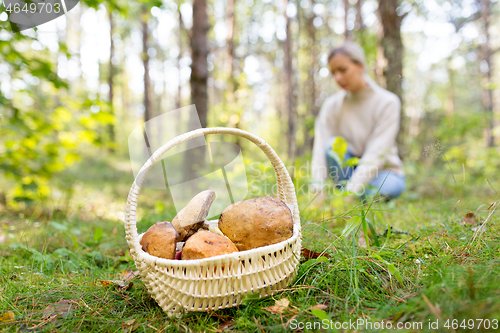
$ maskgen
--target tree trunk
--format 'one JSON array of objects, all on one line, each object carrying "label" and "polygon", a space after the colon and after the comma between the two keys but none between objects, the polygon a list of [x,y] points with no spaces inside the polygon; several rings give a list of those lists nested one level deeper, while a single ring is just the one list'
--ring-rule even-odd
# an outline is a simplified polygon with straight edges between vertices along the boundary
[{"label": "tree trunk", "polygon": [[184,30],[184,26],[180,9],[181,2],[180,1],[176,4],[178,4],[178,46],[179,52],[177,57],[178,77],[178,86],[176,102],[176,108],[178,109],[182,107],[182,91],[181,68],[181,61],[183,52],[182,43],[182,34]]},{"label": "tree trunk", "polygon": [[379,5],[378,9],[382,25],[382,37],[381,42],[383,53],[383,55],[387,61],[384,70],[384,75],[386,79],[387,89],[388,90],[394,93],[403,101],[402,90],[402,74],[403,46],[401,36],[401,24],[403,17],[397,15],[396,10],[398,6],[398,0],[379,0]]},{"label": "tree trunk", "polygon": [[226,39],[227,51],[226,72],[227,74],[230,93],[230,101],[233,101],[234,97],[234,93],[237,89],[236,85],[237,83],[233,75],[234,69],[234,45],[235,23],[235,13],[234,9],[235,5],[235,0],[227,0],[226,11],[226,23],[227,37]]},{"label": "tree trunk", "polygon": [[375,74],[376,80],[379,85],[384,88],[387,88],[386,80],[384,76],[384,70],[386,66],[387,61],[384,56],[384,52],[381,43],[383,36],[383,27],[381,22],[380,24],[380,15],[378,15],[379,19],[379,22],[377,26],[377,38],[379,42],[377,44],[377,52],[376,57]]},{"label": "tree trunk", "polygon": [[[207,128],[208,96],[208,89],[207,85],[208,79],[208,64],[207,60],[208,52],[207,34],[209,27],[207,14],[206,10],[207,6],[206,0],[193,0],[193,24],[190,37],[191,57],[192,58],[190,83],[191,89],[191,104],[195,105],[197,111],[197,115],[203,128]],[[200,152],[192,147],[187,141],[187,150],[184,156],[184,167],[183,174],[185,182],[195,178],[195,170],[202,168],[202,164],[204,160],[204,156],[198,156]],[[194,123],[196,120],[191,117],[189,121]]]},{"label": "tree trunk", "polygon": [[149,66],[148,43],[149,32],[148,29],[148,24],[149,12],[146,6],[142,6],[142,22],[143,44],[143,49],[142,56],[144,67],[144,119],[145,123],[151,119],[150,100],[149,92],[150,88]]},{"label": "tree trunk", "polygon": [[[83,28],[81,27],[83,7],[80,7],[73,10],[71,14],[66,15],[67,19],[66,28],[66,36],[69,37],[67,41],[68,52],[70,52],[75,60],[76,64],[75,65],[78,72],[83,73],[82,69],[81,56],[82,42]],[[71,92],[71,95],[75,94],[78,89],[77,87],[81,87],[83,83],[82,75],[79,75],[73,84],[69,85],[69,88]],[[72,26],[75,25],[81,28],[79,29],[74,29]]]},{"label": "tree trunk", "polygon": [[362,6],[363,0],[357,0],[356,5],[356,17],[355,26],[354,30],[356,31],[356,35],[357,39],[362,46],[366,43],[366,31],[365,26],[363,22],[362,10]]},{"label": "tree trunk", "polygon": [[451,57],[448,58],[448,63],[447,70],[449,81],[449,88],[446,101],[445,104],[445,112],[446,116],[450,117],[454,117],[455,107],[455,83],[454,85],[455,77],[455,71],[451,68],[450,64],[451,60]]},{"label": "tree trunk", "polygon": [[495,137],[493,131],[495,127],[496,123],[494,115],[493,99],[492,78],[492,74],[494,70],[492,53],[490,41],[491,42],[489,31],[490,23],[491,0],[480,0],[481,12],[483,27],[483,33],[485,37],[485,41],[481,46],[481,52],[483,60],[487,65],[487,70],[484,79],[485,82],[483,92],[483,104],[490,122],[485,132],[485,136],[487,147],[495,147]]},{"label": "tree trunk", "polygon": [[[309,97],[309,107],[311,111],[311,115],[315,120],[319,113],[319,108],[316,104],[317,96],[317,91],[315,79],[318,70],[319,58],[316,37],[316,28],[313,23],[316,16],[312,10],[311,12],[311,17],[307,21],[307,32],[309,41],[308,44],[311,64],[309,69],[306,87],[306,93]],[[314,136],[310,136],[310,132],[314,129],[314,122],[306,122],[304,132],[304,144],[306,149],[312,150],[314,140]],[[315,0],[311,0],[311,7],[315,6]]]},{"label": "tree trunk", "polygon": [[350,0],[343,0],[344,8],[344,27],[345,31],[344,32],[345,40],[349,40],[351,36],[351,32],[352,31],[348,30],[348,11],[350,6],[349,1]]},{"label": "tree trunk", "polygon": [[108,126],[109,139],[111,143],[110,151],[114,151],[113,145],[115,141],[115,130],[114,126],[115,118],[113,102],[113,81],[114,71],[112,59],[113,59],[114,53],[113,31],[114,25],[113,18],[112,9],[108,7],[109,9],[110,36],[110,47],[109,70],[109,76],[108,80],[109,90],[108,100],[109,104],[109,111],[112,116],[113,114],[113,122],[110,124]]},{"label": "tree trunk", "polygon": [[[378,12],[379,16],[379,22],[381,22],[381,37],[380,44],[382,48],[383,56],[385,58],[383,72],[387,89],[395,94],[400,98],[402,105],[404,101],[402,92],[403,64],[403,46],[401,36],[401,24],[405,15],[401,16],[397,16],[398,0],[379,0]],[[402,112],[400,123],[400,131],[397,140],[399,149],[402,155],[405,155],[403,148],[404,135],[403,126],[403,114]]]},{"label": "tree trunk", "polygon": [[[56,26],[56,30],[58,42],[59,45],[64,44],[68,45],[67,44],[67,37],[66,30],[60,28]],[[55,105],[56,107],[61,105],[60,97],[60,93],[58,89],[54,97]],[[56,74],[58,70],[60,65],[59,59],[59,55],[63,55],[60,51],[60,47],[56,57],[55,58],[55,62]],[[67,63],[65,69],[67,70],[68,68]]]},{"label": "tree trunk", "polygon": [[[226,95],[228,104],[229,102],[231,112],[235,111],[241,120],[240,109],[238,106],[238,100],[235,93],[238,88],[238,80],[234,76],[234,70],[235,50],[234,41],[236,24],[235,23],[235,0],[227,0],[226,9],[226,25],[227,35],[226,39],[227,51],[227,57],[225,65],[225,69],[227,78],[228,89]],[[238,136],[234,136],[234,143],[240,147],[241,145],[241,138]],[[240,120],[234,124],[235,128],[240,128]]]},{"label": "tree trunk", "polygon": [[283,14],[286,20],[286,38],[284,42],[284,55],[285,61],[284,65],[286,81],[286,102],[288,118],[287,140],[288,144],[288,157],[290,161],[294,161],[296,144],[295,138],[296,130],[296,100],[294,91],[295,83],[295,77],[293,67],[292,42],[291,29],[291,21],[286,12],[286,9],[288,4],[288,0],[284,0],[284,9]]},{"label": "tree trunk", "polygon": [[193,22],[191,38],[190,42],[192,53],[191,75],[190,79],[191,91],[191,104],[195,104],[202,127],[207,127],[208,97],[207,85],[208,77],[208,66],[207,59],[208,53],[207,34],[209,27],[206,9],[207,5],[206,0],[193,0]]},{"label": "tree trunk", "polygon": [[356,5],[356,20],[355,29],[359,31],[361,31],[365,28],[362,17],[362,0],[357,0]]}]

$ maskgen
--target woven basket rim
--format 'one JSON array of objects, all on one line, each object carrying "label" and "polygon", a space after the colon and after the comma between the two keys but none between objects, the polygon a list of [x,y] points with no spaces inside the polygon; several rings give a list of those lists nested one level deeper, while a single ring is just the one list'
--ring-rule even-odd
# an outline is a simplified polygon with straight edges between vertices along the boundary
[{"label": "woven basket rim", "polygon": [[[293,233],[291,237],[281,242],[256,248],[248,250],[240,251],[231,253],[202,259],[184,260],[168,259],[162,258],[152,255],[141,249],[138,251],[142,257],[149,266],[167,266],[179,268],[190,266],[200,266],[200,264],[208,264],[217,262],[226,259],[235,259],[240,260],[252,257],[272,253],[281,250],[291,243],[295,242],[300,233],[300,223],[294,223],[293,228]],[[139,242],[144,234],[144,232],[138,236]]]}]

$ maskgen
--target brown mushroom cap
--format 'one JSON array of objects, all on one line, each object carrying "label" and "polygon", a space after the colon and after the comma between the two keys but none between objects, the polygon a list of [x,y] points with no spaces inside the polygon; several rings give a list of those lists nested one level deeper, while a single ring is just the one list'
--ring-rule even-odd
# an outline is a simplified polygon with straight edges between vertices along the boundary
[{"label": "brown mushroom cap", "polygon": [[235,252],[238,252],[237,247],[226,237],[204,230],[200,230],[187,240],[182,251],[182,260],[189,260],[202,259]]},{"label": "brown mushroom cap", "polygon": [[178,234],[170,222],[158,222],[149,228],[145,234],[142,237],[140,241],[143,250],[152,255],[162,258],[169,259],[173,259],[175,255],[176,246],[176,242]]},{"label": "brown mushroom cap", "polygon": [[237,247],[241,251],[278,243],[292,237],[293,233],[293,221],[290,209],[284,202],[277,198],[269,196],[237,202],[229,206],[223,211],[219,220],[219,228]]},{"label": "brown mushroom cap", "polygon": [[209,212],[211,206],[215,198],[215,192],[211,190],[206,190],[196,195],[188,204],[188,205],[177,214],[172,221],[173,226],[179,234],[178,241],[184,241],[201,228]]}]

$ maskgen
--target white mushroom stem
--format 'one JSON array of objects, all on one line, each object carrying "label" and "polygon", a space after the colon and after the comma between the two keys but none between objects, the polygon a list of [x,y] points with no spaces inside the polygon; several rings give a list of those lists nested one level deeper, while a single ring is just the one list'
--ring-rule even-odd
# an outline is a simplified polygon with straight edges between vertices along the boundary
[{"label": "white mushroom stem", "polygon": [[223,236],[225,236],[220,230],[218,227],[218,220],[210,221],[205,220],[203,224],[202,228],[216,234]]},{"label": "white mushroom stem", "polygon": [[177,242],[176,245],[176,253],[182,250],[183,246],[184,246],[185,242]]},{"label": "white mushroom stem", "polygon": [[173,226],[179,234],[179,241],[184,241],[202,227],[205,220],[208,215],[211,206],[215,198],[215,191],[207,190],[198,194],[190,201],[186,207],[179,211],[172,221]]}]

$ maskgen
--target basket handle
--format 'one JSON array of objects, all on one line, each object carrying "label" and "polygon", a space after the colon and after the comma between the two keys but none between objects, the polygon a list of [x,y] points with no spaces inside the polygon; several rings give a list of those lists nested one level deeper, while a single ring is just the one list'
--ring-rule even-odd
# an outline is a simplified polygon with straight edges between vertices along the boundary
[{"label": "basket handle", "polygon": [[137,198],[147,173],[163,154],[174,147],[190,139],[209,134],[231,134],[245,138],[257,145],[266,155],[272,164],[274,168],[277,180],[278,190],[278,197],[286,203],[293,206],[293,210],[294,220],[299,218],[299,214],[296,195],[294,185],[284,164],[269,144],[262,139],[248,132],[239,129],[220,127],[215,127],[211,128],[202,128],[185,133],[174,138],[155,151],[142,167],[132,185],[127,199],[125,215],[125,223],[126,237],[130,250],[130,254],[134,259],[140,252],[141,246],[139,242],[136,224]]}]

